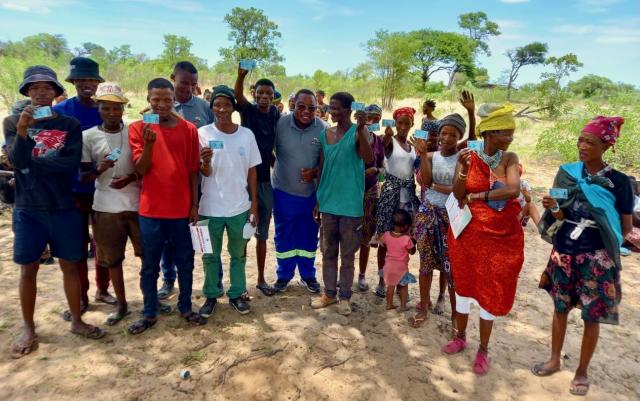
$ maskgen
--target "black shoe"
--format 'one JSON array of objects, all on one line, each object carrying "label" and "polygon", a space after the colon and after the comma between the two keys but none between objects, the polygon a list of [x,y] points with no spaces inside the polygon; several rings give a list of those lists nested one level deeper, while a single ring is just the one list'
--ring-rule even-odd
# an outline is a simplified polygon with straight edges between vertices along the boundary
[{"label": "black shoe", "polygon": [[163,285],[158,291],[158,292],[157,296],[159,300],[163,300],[168,298],[174,291],[174,282],[167,281],[163,281]]},{"label": "black shoe", "polygon": [[315,294],[320,292],[320,285],[316,279],[315,278],[312,278],[308,279],[302,279],[300,280],[300,284],[307,289],[310,293],[314,293]]},{"label": "black shoe", "polygon": [[217,299],[215,298],[207,298],[205,302],[201,308],[200,307],[199,314],[202,316],[207,318],[211,316],[213,313],[215,309],[215,307],[217,303]]},{"label": "black shoe", "polygon": [[232,299],[229,300],[230,305],[234,307],[240,314],[248,314],[250,311],[250,305],[240,297]]},{"label": "black shoe", "polygon": [[276,282],[275,284],[274,282],[273,289],[277,292],[282,292],[286,291],[289,281],[289,280],[278,279]]}]

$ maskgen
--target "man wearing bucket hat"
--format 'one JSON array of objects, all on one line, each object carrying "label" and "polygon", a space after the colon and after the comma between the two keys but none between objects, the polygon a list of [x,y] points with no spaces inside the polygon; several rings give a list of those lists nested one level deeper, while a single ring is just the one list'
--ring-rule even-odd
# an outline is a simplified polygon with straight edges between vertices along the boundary
[{"label": "man wearing bucket hat", "polygon": [[100,115],[103,123],[83,132],[83,147],[81,168],[84,173],[83,181],[95,181],[96,190],[92,207],[94,211],[94,223],[93,230],[97,248],[96,265],[108,269],[118,302],[118,308],[116,312],[109,315],[105,324],[114,325],[130,313],[126,301],[122,267],[128,238],[132,242],[135,256],[142,257],[142,245],[138,219],[140,184],[136,173],[129,141],[128,125],[122,119],[125,107],[128,102],[122,90],[116,83],[106,82],[99,85],[93,99],[97,102]]},{"label": "man wearing bucket hat", "polygon": [[[99,65],[94,61],[85,57],[75,57],[70,62],[70,72],[66,80],[75,86],[77,95],[54,106],[53,110],[62,115],[76,118],[80,123],[83,131],[102,124],[102,120],[98,111],[97,104],[93,98],[99,83],[105,82],[99,73]],[[89,229],[89,222],[93,214],[91,207],[93,203],[94,189],[94,182],[81,182],[79,175],[74,180],[73,189],[75,202],[82,215],[83,229],[86,256],[79,265],[79,269],[82,291],[82,306],[83,312],[87,309],[89,301],[88,297],[89,285],[87,260],[88,255],[87,248],[90,242]],[[108,293],[109,281],[109,271],[97,262],[95,276],[96,286],[95,301],[115,305],[116,299]],[[62,314],[65,320],[69,320],[69,314],[67,310]]]},{"label": "man wearing bucket hat", "polygon": [[14,132],[6,134],[16,136],[15,142],[9,147],[9,157],[15,167],[16,191],[16,203],[13,216],[14,246],[13,253],[14,262],[21,266],[19,291],[24,323],[22,333],[11,347],[11,357],[19,358],[37,349],[34,316],[37,287],[36,281],[40,257],[47,244],[51,245],[51,254],[58,258],[63,275],[65,292],[69,306],[71,321],[71,332],[92,339],[102,338],[105,333],[99,328],[82,322],[80,310],[81,296],[77,264],[82,258],[82,238],[80,214],[74,206],[72,194],[72,179],[79,167],[82,149],[82,130],[77,120],[49,111],[54,98],[65,90],[58,81],[55,72],[46,66],[31,66],[26,69],[23,82],[19,86],[20,93],[31,98],[31,104],[21,113]]}]

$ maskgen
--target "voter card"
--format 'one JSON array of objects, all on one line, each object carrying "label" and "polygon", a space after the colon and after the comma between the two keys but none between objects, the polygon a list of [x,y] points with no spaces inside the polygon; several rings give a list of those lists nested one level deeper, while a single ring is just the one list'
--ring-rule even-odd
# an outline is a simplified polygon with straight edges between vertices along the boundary
[{"label": "voter card", "polygon": [[380,129],[380,124],[378,123],[372,123],[374,124],[370,124],[367,126],[369,131],[372,132],[381,130]]},{"label": "voter card", "polygon": [[568,193],[567,189],[563,188],[551,188],[549,191],[549,196],[550,196],[555,199],[567,199],[568,197]]},{"label": "voter card", "polygon": [[257,61],[252,59],[241,59],[239,65],[241,69],[246,70],[248,71],[253,70],[257,67]]},{"label": "voter card", "polygon": [[120,148],[114,148],[112,151],[106,158],[111,161],[115,161],[114,162],[118,160],[121,154],[122,153]]},{"label": "voter card", "polygon": [[468,141],[467,142],[467,147],[473,151],[477,153],[483,151],[484,147],[484,142],[480,140],[470,140]]},{"label": "voter card", "polygon": [[427,140],[429,134],[428,132],[424,130],[420,130],[416,129],[414,133],[415,138]]},{"label": "voter card", "polygon": [[143,115],[143,122],[147,124],[159,124],[159,114],[150,113],[146,113],[144,114]]},{"label": "voter card", "polygon": [[385,127],[395,127],[395,120],[391,119],[383,119],[382,122],[382,126]]},{"label": "voter card", "polygon": [[220,140],[210,140],[209,143],[209,148],[214,149],[224,149],[224,142]]},{"label": "voter card", "polygon": [[365,104],[361,102],[352,102],[351,107],[352,110],[355,111],[360,111],[364,110],[365,106]]},{"label": "voter card", "polygon": [[34,119],[38,120],[39,119],[47,118],[52,116],[52,110],[50,106],[39,106],[41,107],[34,108],[32,114]]}]

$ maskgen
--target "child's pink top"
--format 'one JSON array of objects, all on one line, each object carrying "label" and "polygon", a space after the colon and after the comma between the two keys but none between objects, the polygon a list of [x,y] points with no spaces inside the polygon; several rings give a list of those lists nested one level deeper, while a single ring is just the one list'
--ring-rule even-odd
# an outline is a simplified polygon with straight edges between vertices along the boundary
[{"label": "child's pink top", "polygon": [[385,265],[383,271],[384,279],[387,286],[394,286],[398,284],[403,276],[408,270],[409,255],[408,251],[415,247],[408,234],[399,237],[395,237],[389,232],[385,232],[382,237],[382,241],[386,247],[387,251],[385,261]]}]

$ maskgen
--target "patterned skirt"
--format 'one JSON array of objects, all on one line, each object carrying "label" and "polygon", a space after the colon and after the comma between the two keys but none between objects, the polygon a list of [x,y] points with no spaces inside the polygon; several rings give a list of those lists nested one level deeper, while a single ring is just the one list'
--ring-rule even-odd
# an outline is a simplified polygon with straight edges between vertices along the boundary
[{"label": "patterned skirt", "polygon": [[448,241],[449,218],[445,208],[434,206],[428,203],[420,205],[418,212],[415,219],[415,235],[417,242],[417,247],[420,257],[420,274],[425,275],[431,274],[435,270],[439,270],[446,275],[449,286],[453,287],[449,258]]},{"label": "patterned skirt", "polygon": [[362,224],[363,235],[361,244],[367,246],[375,234],[376,232],[376,212],[378,201],[378,186],[377,184],[365,192],[364,197],[364,212]]}]

